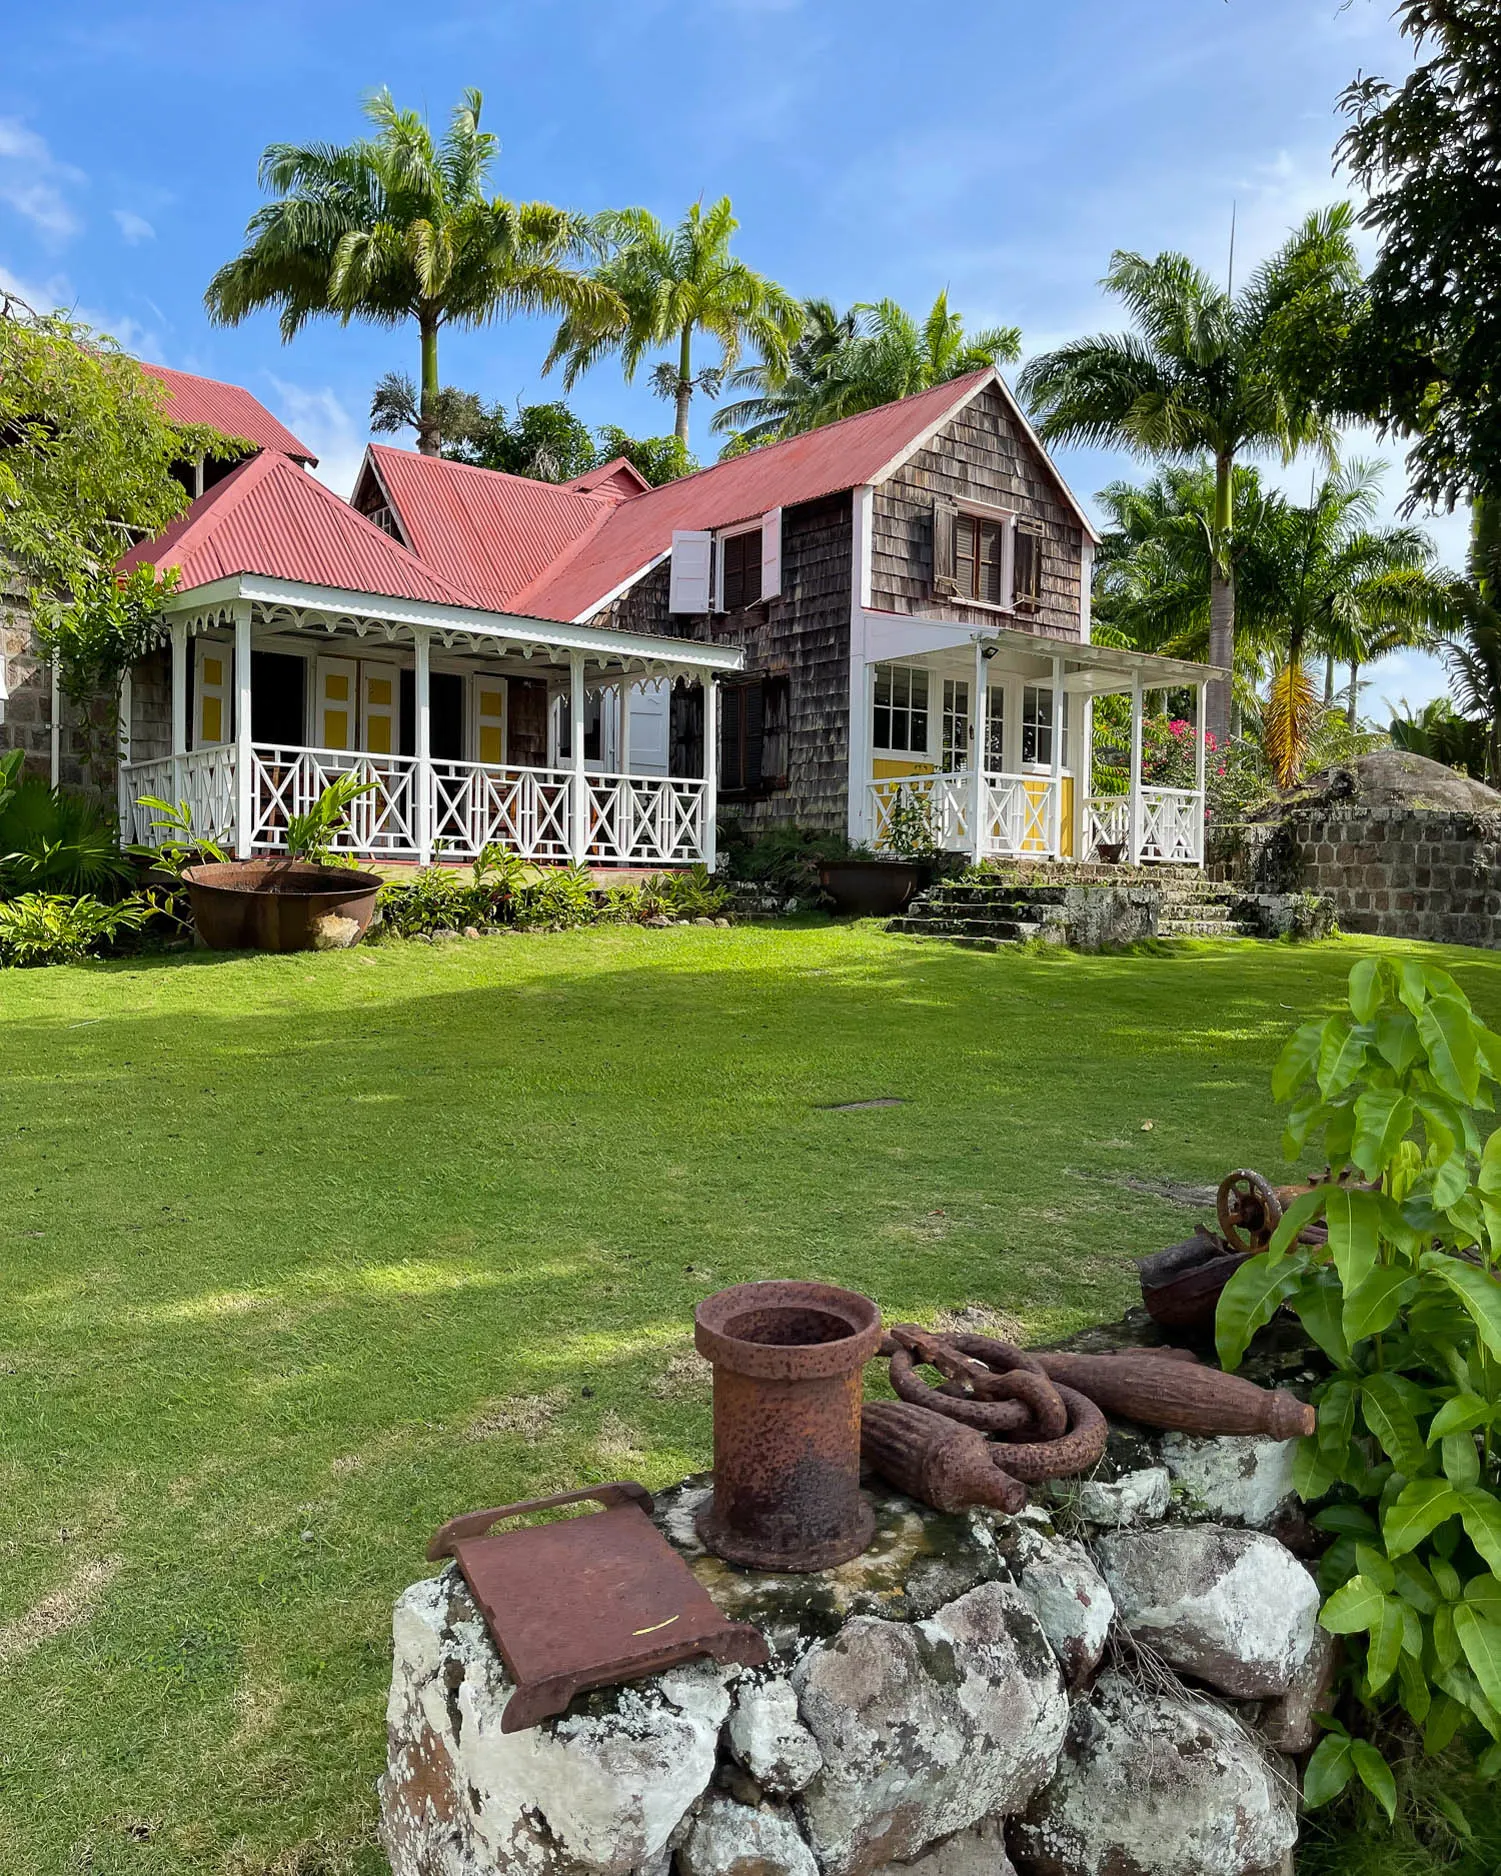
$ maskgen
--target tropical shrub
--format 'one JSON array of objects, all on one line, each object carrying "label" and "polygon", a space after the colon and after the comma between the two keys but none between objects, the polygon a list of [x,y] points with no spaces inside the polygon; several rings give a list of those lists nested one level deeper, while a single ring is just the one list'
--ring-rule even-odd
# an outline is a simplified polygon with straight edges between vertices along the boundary
[{"label": "tropical shrub", "polygon": [[737,820],[729,820],[719,823],[719,871],[732,880],[759,887],[773,893],[804,894],[815,900],[819,891],[818,870],[821,863],[849,856],[853,850],[847,837],[840,832],[802,828],[790,825],[777,827],[758,834],[747,832]]},{"label": "tropical shrub", "polygon": [[21,777],[24,752],[17,749],[0,758],[0,898],[24,892],[97,892],[126,883],[134,871],[121,852],[114,820],[83,795],[52,788],[41,777]]},{"label": "tropical shrub", "polygon": [[[1192,789],[1196,777],[1193,723],[1180,716],[1152,715],[1142,717],[1142,779],[1145,786]],[[1107,696],[1095,701],[1092,779],[1094,792],[1101,794],[1127,794],[1129,786],[1130,740],[1130,699],[1124,696]],[[1206,735],[1206,779],[1223,772],[1223,758],[1213,734]]]},{"label": "tropical shrub", "polygon": [[334,850],[333,842],[350,827],[348,810],[356,799],[380,786],[376,778],[364,779],[353,771],[340,775],[322,790],[317,800],[306,811],[289,816],[286,833],[286,850],[288,859],[317,864],[355,866],[354,858]]},{"label": "tropical shrub", "polygon": [[490,922],[494,900],[493,891],[481,884],[464,882],[453,870],[432,866],[400,880],[388,881],[379,892],[377,903],[385,927],[403,938],[427,935],[443,930],[461,930],[473,924]]},{"label": "tropical shrub", "polygon": [[[1333,1723],[1308,1763],[1304,1793],[1311,1806],[1329,1801],[1356,1777],[1392,1812],[1396,1787],[1387,1758],[1365,1734],[1375,1732],[1400,1751],[1405,1733],[1433,1755],[1465,1741],[1476,1745],[1482,1775],[1501,1773],[1501,1127],[1483,1138],[1476,1114],[1493,1111],[1501,1076],[1501,1038],[1481,1022],[1452,976],[1420,961],[1364,957],[1350,971],[1348,1010],[1303,1024],[1288,1041],[1273,1072],[1274,1095],[1290,1102],[1284,1148],[1292,1158],[1317,1141],[1329,1175],[1288,1207],[1267,1252],[1244,1263],[1222,1295],[1217,1318],[1218,1351],[1227,1370],[1238,1366],[1253,1334],[1287,1303],[1332,1365],[1316,1392],[1317,1431],[1296,1454],[1295,1484],[1303,1499],[1321,1503],[1313,1522],[1332,1539],[1320,1563],[1324,1628],[1345,1638],[1352,1725]],[[1322,1219],[1328,1243],[1305,1243],[1300,1234]]]},{"label": "tropical shrub", "polygon": [[600,889],[587,868],[567,867],[541,871],[501,847],[491,847],[478,858],[468,881],[453,871],[436,866],[383,886],[378,900],[386,928],[407,938],[480,925],[504,924],[523,929],[561,929],[588,924],[642,922],[659,917],[682,918],[722,915],[732,894],[702,867]]},{"label": "tropical shrub", "polygon": [[138,933],[158,908],[150,898],[142,894],[110,904],[86,894],[78,896],[29,891],[0,903],[0,965],[35,966],[72,962],[111,950],[125,933]]},{"label": "tropical shrub", "polygon": [[151,830],[159,837],[155,844],[134,844],[126,850],[129,855],[179,879],[187,866],[205,862],[227,864],[231,856],[214,838],[195,832],[191,806],[185,799],[174,804],[160,797],[144,796],[137,798],[137,805],[152,810]]}]

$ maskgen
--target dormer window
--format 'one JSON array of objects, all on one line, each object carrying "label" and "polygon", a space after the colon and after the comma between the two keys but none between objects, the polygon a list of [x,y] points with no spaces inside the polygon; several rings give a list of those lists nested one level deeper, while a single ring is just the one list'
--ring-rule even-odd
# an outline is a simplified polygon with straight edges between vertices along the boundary
[{"label": "dormer window", "polygon": [[1005,523],[960,512],[955,522],[955,577],[957,596],[995,605],[1003,604]]},{"label": "dormer window", "polygon": [[763,532],[760,526],[725,537],[722,547],[722,581],[720,607],[725,611],[733,611],[755,603],[762,597],[762,572]]}]

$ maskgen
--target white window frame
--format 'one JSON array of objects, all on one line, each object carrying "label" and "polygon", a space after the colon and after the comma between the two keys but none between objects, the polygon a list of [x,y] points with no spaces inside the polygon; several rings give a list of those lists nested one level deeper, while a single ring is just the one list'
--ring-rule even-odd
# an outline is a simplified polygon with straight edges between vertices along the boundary
[{"label": "white window frame", "polygon": [[1018,510],[967,498],[956,498],[954,504],[959,518],[968,517],[1002,524],[1001,600],[997,602],[957,594],[950,603],[1006,615],[1014,615],[1013,593],[1016,524],[1021,517]]},{"label": "white window frame", "polygon": [[[716,532],[714,538],[712,610],[720,614],[727,610],[724,603],[725,580],[724,571],[724,548],[727,540],[753,533],[760,533],[762,537],[762,590],[757,599],[748,603],[753,605],[775,595],[765,591],[765,549],[767,516],[763,515]],[[780,535],[780,509],[774,511],[778,518],[778,535]]]},{"label": "white window frame", "polygon": [[1017,747],[1016,751],[1018,771],[1025,773],[1050,774],[1052,770],[1051,753],[1051,734],[1062,734],[1061,774],[1073,774],[1069,764],[1070,748],[1070,698],[1066,690],[1061,699],[1062,724],[1051,724],[1049,753],[1046,758],[1022,759],[1021,750],[1027,727],[1026,700],[1028,691],[1033,691],[1051,700],[1053,693],[1052,681],[1034,680],[1023,677],[1019,683],[1019,711],[1017,719]]},{"label": "white window frame", "polygon": [[[936,763],[941,760],[941,725],[937,722],[941,711],[935,712],[933,705],[936,674],[926,667],[897,660],[880,662],[873,667],[870,733],[872,758],[892,761],[915,760],[925,763]],[[899,672],[923,678],[926,686],[926,701],[922,707],[926,716],[926,742],[923,748],[894,748],[878,743],[875,736],[876,690],[883,672],[893,674]],[[908,701],[902,708],[907,712],[909,727],[912,708],[909,689]],[[935,724],[939,740],[935,740]]]}]

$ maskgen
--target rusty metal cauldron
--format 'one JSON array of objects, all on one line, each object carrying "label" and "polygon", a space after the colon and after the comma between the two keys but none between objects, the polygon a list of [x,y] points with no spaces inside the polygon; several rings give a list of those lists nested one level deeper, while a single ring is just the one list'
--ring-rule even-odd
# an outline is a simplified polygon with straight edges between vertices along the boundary
[{"label": "rusty metal cauldron", "polygon": [[713,1364],[714,1494],[696,1521],[699,1535],[710,1551],[733,1563],[761,1570],[811,1572],[831,1567],[861,1554],[874,1534],[874,1514],[860,1492],[862,1370],[881,1344],[882,1329],[878,1305],[857,1293],[815,1283],[775,1281],[743,1284],[714,1294],[700,1303],[695,1316],[695,1347]]}]

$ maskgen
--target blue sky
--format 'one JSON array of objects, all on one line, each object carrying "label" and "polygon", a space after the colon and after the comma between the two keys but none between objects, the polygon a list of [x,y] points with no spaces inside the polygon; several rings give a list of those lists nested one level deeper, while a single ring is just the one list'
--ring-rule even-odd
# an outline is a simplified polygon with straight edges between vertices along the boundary
[{"label": "blue sky", "polygon": [[[237,250],[257,196],[256,158],[270,140],[344,140],[360,130],[359,97],[380,84],[441,120],[466,85],[484,90],[486,123],[503,139],[496,187],[585,209],[639,203],[672,220],[699,194],[733,196],[744,258],[794,291],[846,302],[889,295],[918,310],[943,286],[970,324],[1018,323],[1029,352],[1117,321],[1097,284],[1113,248],[1180,248],[1222,267],[1235,203],[1238,271],[1268,251],[1301,215],[1347,191],[1330,171],[1337,95],[1358,69],[1403,73],[1411,62],[1379,0],[951,0],[924,8],[882,0],[431,1],[419,8],[389,0],[163,0],[45,7],[4,0],[5,58],[0,63],[0,279],[36,303],[70,305],[146,357],[247,385],[322,454],[325,479],[346,494],[365,438],[370,387],[387,368],[416,369],[414,333],[317,325],[285,347],[269,314],[230,331],[208,327],[200,298],[213,269]],[[522,321],[444,338],[443,378],[505,400],[556,394],[540,375],[549,329]],[[656,434],[671,426],[668,407],[608,362],[583,381],[571,400],[584,418]],[[1377,669],[1364,707],[1438,694],[1443,674],[1431,660],[1410,658]],[[1063,453],[1063,471],[1085,498],[1132,465],[1096,451]],[[1440,516],[1432,529],[1451,563],[1463,553],[1461,521]],[[1402,494],[1399,454],[1387,445],[1390,507]],[[706,460],[713,451],[700,411],[695,438]],[[1290,486],[1307,489],[1307,464],[1289,471]]]}]

